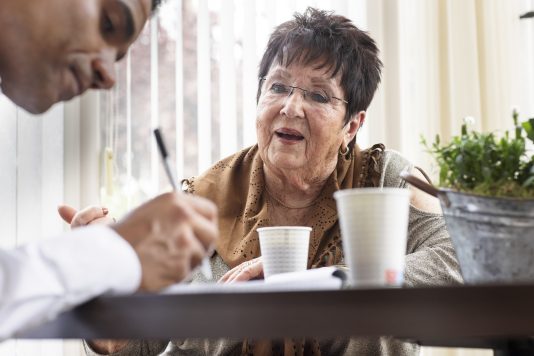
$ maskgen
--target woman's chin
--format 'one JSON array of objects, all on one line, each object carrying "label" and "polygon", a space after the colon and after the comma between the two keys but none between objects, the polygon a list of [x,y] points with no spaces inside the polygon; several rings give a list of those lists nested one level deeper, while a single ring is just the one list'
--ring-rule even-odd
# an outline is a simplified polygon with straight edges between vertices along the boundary
[{"label": "woman's chin", "polygon": [[269,161],[274,167],[278,169],[282,169],[291,170],[300,169],[306,166],[307,162],[308,161],[304,155],[293,153],[281,152],[277,152],[277,153],[269,155]]}]

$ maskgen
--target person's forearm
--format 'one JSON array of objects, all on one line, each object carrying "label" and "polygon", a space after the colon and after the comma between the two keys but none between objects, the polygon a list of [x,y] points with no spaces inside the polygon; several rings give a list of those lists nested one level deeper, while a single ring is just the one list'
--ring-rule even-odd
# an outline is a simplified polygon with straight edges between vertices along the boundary
[{"label": "person's forearm", "polygon": [[452,247],[446,246],[437,246],[430,248],[425,248],[406,256],[405,275],[404,282],[406,286],[431,286],[446,285],[461,284],[463,280]]},{"label": "person's forearm", "polygon": [[412,207],[410,210],[410,216],[409,235],[407,247],[409,252],[406,257],[405,274],[405,286],[411,286],[445,285],[462,283],[462,278],[454,249],[445,226],[445,222],[442,215],[422,211]]},{"label": "person's forearm", "polygon": [[56,237],[8,251],[0,251],[0,325],[0,340],[11,337],[16,333],[55,317],[58,313],[104,293],[132,293],[138,288],[141,275],[139,262],[133,249],[109,228],[99,227],[93,228],[81,229]]}]

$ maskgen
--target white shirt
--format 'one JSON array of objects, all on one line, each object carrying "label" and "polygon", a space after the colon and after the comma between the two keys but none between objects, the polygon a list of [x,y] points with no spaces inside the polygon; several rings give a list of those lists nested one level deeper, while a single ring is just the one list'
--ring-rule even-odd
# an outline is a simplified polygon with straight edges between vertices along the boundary
[{"label": "white shirt", "polygon": [[124,294],[131,293],[138,289],[141,278],[141,265],[135,252],[130,245],[110,228],[102,226],[93,226],[77,229],[57,237],[7,251],[0,249],[0,340],[11,337],[15,333],[53,318],[63,311],[104,293],[115,294]]}]

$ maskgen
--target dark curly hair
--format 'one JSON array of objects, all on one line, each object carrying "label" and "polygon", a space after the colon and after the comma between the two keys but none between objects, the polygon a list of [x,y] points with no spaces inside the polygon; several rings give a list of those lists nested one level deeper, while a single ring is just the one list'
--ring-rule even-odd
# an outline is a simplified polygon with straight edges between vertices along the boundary
[{"label": "dark curly hair", "polygon": [[[277,26],[270,37],[259,68],[259,78],[265,77],[274,61],[281,65],[288,66],[295,61],[304,65],[317,64],[316,68],[323,68],[334,77],[341,71],[341,86],[345,93],[345,98],[348,102],[345,123],[349,122],[353,115],[368,108],[381,79],[382,63],[378,57],[379,51],[374,40],[365,32],[359,29],[347,18],[330,12],[308,7],[303,14],[295,13],[293,19]],[[257,101],[261,93],[261,80],[258,87]]]}]

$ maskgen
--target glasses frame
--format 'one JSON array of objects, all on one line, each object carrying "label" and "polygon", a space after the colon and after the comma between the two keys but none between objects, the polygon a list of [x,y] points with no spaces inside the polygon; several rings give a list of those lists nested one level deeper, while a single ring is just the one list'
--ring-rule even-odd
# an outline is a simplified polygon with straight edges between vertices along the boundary
[{"label": "glasses frame", "polygon": [[[296,86],[289,85],[285,84],[280,84],[285,86],[286,87],[291,88],[287,96],[288,97],[292,95],[295,89],[298,89],[302,91],[305,99],[308,93],[312,93],[312,91]],[[347,100],[333,96],[328,96],[328,94],[327,93],[327,97],[331,99],[335,99],[342,102],[346,104],[350,104]],[[262,78],[259,78],[260,84],[260,86],[262,82],[267,80],[267,77],[261,77]],[[315,103],[322,104],[327,104],[330,102],[323,103],[317,102]]]}]

